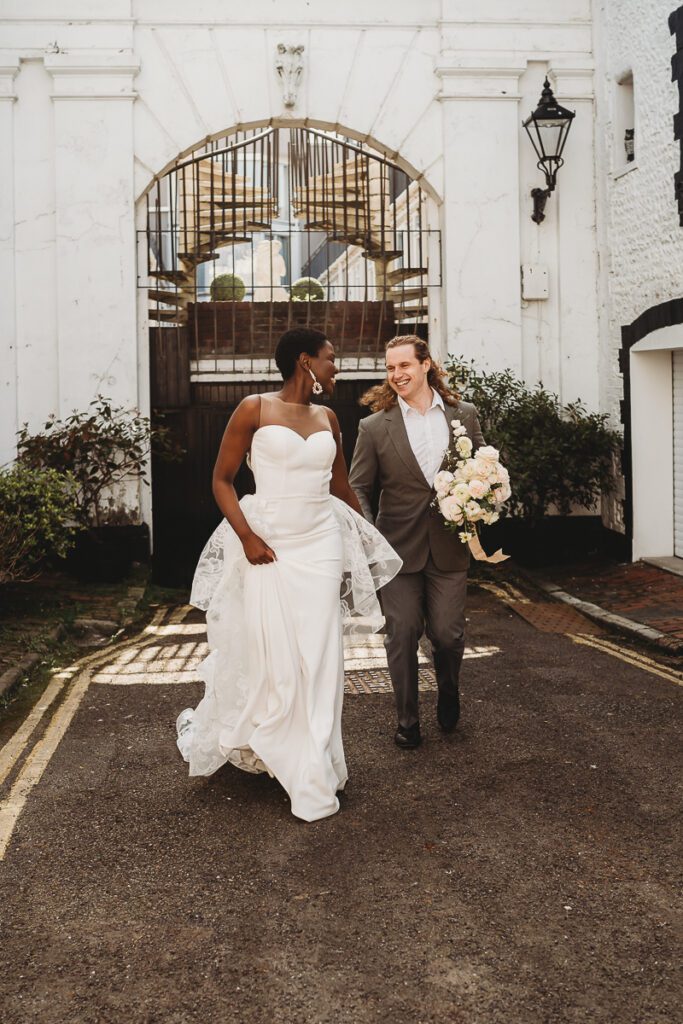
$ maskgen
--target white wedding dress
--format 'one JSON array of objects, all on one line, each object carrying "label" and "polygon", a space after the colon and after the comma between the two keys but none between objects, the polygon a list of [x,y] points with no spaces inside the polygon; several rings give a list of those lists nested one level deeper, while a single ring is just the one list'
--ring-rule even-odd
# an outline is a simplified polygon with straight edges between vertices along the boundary
[{"label": "white wedding dress", "polygon": [[206,692],[196,709],[183,710],[177,721],[179,749],[190,767],[190,775],[209,775],[228,762],[250,772],[267,772],[278,779],[290,797],[293,814],[309,822],[332,814],[340,808],[336,794],[348,780],[341,733],[343,686],[342,630],[376,631],[383,622],[375,591],[398,572],[402,561],[375,528],[329,492],[336,445],[324,408],[296,405],[262,395],[260,424],[253,438],[250,457],[257,493],[241,499],[241,508],[252,529],[274,549],[278,560],[268,565],[250,565],[239,540],[225,519],[212,535],[198,562],[190,602],[207,611],[207,636],[210,653],[199,668]]}]

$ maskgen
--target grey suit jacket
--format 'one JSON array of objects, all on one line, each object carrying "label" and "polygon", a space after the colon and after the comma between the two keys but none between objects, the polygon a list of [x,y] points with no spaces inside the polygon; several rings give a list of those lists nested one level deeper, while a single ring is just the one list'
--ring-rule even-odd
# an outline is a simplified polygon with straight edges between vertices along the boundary
[{"label": "grey suit jacket", "polygon": [[[439,513],[430,507],[435,493],[426,480],[410,446],[401,411],[397,404],[387,411],[380,411],[361,420],[349,476],[366,518],[373,522],[371,503],[373,494],[379,485],[379,509],[375,525],[403,559],[402,573],[422,571],[430,554],[437,568],[443,571],[465,571],[469,564],[469,549],[456,535],[447,530]],[[445,405],[445,412],[448,422],[458,419],[466,429],[475,449],[485,444],[475,407],[461,400],[457,406]],[[449,430],[451,448],[454,440],[452,430]]]}]

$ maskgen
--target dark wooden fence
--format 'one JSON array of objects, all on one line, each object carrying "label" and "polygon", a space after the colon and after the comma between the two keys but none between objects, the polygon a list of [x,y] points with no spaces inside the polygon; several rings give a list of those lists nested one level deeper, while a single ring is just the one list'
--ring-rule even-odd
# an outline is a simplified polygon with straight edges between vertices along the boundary
[{"label": "dark wooden fence", "polygon": [[[186,586],[190,584],[197,559],[210,534],[221,519],[211,491],[211,478],[214,463],[228,417],[246,395],[279,389],[279,382],[232,382],[190,383],[187,329],[152,328],[150,333],[153,422],[165,425],[186,451],[181,461],[169,463],[153,459],[152,469],[154,578],[158,583],[169,586]],[[339,380],[335,391],[334,408],[340,421],[346,458],[350,461],[360,419],[368,411],[358,405],[358,399],[373,380]],[[253,491],[253,476],[244,464],[235,480],[239,496]]]}]

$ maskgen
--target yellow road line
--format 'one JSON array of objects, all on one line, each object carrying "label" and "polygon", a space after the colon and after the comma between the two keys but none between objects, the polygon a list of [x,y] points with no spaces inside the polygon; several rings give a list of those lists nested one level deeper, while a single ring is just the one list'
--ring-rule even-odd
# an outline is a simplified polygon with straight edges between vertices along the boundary
[{"label": "yellow road line", "polygon": [[[75,663],[55,673],[52,680],[22,724],[0,750],[0,784],[1,786],[24,751],[33,733],[44,715],[69,680],[78,672],[89,665],[105,660],[120,647],[125,647],[130,641],[126,641],[97,651],[80,659]],[[155,612],[150,625],[158,624],[164,616],[164,610],[160,609]]]},{"label": "yellow road line", "polygon": [[[85,657],[72,667],[76,673],[67,696],[56,710],[42,737],[31,750],[6,799],[0,805],[0,861],[3,859],[18,819],[31,791],[39,781],[70,724],[90,684],[92,675],[98,662],[105,665],[117,648],[139,643],[138,636]],[[13,744],[6,758],[9,772],[23,751],[32,733],[49,704],[47,704],[28,728],[28,718],[24,725],[21,741]],[[159,623],[164,615],[164,609],[158,609],[154,616],[152,623]],[[56,685],[48,703],[53,702],[60,688]],[[9,743],[2,750],[3,756]],[[61,676],[69,670],[62,670]]]},{"label": "yellow road line", "polygon": [[498,584],[487,581],[477,580],[473,581],[475,585],[492,593],[505,603],[512,601],[520,603],[531,603],[529,599],[524,594],[511,584],[507,582],[502,582]]},{"label": "yellow road line", "polygon": [[13,785],[8,797],[0,806],[0,861],[3,859],[18,818],[33,787],[37,784],[73,718],[89,686],[91,675],[88,669],[77,676],[69,693],[62,704],[57,709],[43,736],[33,748]]},{"label": "yellow road line", "polygon": [[667,670],[683,682],[683,672],[664,664],[638,651],[631,650],[620,645],[604,636],[591,636],[591,640],[596,644],[618,652],[626,651],[631,657],[644,664]]},{"label": "yellow road line", "polygon": [[[602,637],[590,636],[583,634],[565,633],[568,637],[578,644],[586,645],[603,652],[650,673],[665,679],[677,685],[683,685],[683,674],[645,655],[630,650]],[[512,600],[524,603],[529,603],[528,599],[512,585],[506,582],[498,584],[487,581],[476,580],[476,585],[492,593],[507,605]],[[579,609],[574,609],[581,614]]]},{"label": "yellow road line", "polygon": [[643,655],[637,654],[627,649],[622,648],[615,644],[595,637],[578,634],[565,634],[577,644],[588,646],[662,678],[679,686],[683,685],[683,674]]},{"label": "yellow road line", "polygon": [[0,785],[4,782],[26,746],[31,736],[45,713],[58,695],[63,689],[70,675],[63,671],[53,678],[41,696],[40,703],[36,704],[19,728],[0,750]]}]

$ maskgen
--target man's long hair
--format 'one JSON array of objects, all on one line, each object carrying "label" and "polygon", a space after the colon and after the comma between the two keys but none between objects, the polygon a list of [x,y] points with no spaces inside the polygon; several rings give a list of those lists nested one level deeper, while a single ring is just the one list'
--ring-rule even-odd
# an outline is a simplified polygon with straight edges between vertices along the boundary
[{"label": "man's long hair", "polygon": [[[459,395],[448,387],[444,381],[446,373],[438,362],[434,360],[425,341],[414,335],[399,335],[389,340],[385,347],[386,351],[402,345],[412,344],[417,358],[421,364],[427,359],[431,359],[431,366],[427,374],[427,382],[442,398],[445,403],[452,406],[458,405]],[[374,386],[364,393],[360,400],[361,405],[369,406],[373,412],[386,411],[397,404],[398,396],[386,380],[383,384]]]}]

